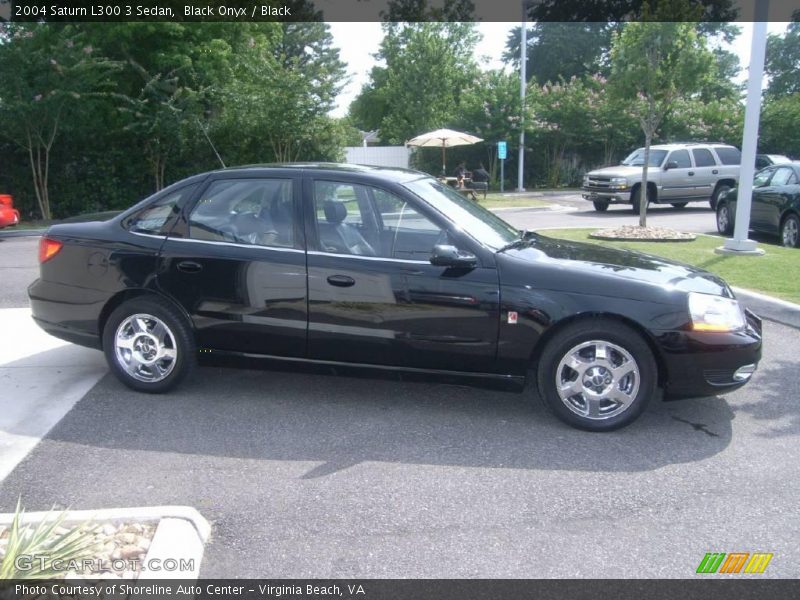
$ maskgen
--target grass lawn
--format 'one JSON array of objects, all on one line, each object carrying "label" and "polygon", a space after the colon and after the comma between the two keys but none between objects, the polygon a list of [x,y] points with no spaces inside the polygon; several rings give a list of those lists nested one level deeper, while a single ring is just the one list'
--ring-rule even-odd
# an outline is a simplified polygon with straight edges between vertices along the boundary
[{"label": "grass lawn", "polygon": [[624,242],[592,240],[587,235],[596,229],[559,229],[557,230],[541,230],[542,234],[552,237],[599,244],[605,246],[631,249],[687,263],[715,273],[722,277],[731,285],[763,293],[796,303],[800,303],[800,277],[797,272],[800,265],[800,249],[785,248],[781,246],[761,243],[760,247],[767,252],[762,256],[732,256],[715,254],[714,249],[722,244],[722,237],[699,235],[694,242]]},{"label": "grass lawn", "polygon": [[505,196],[498,194],[488,193],[486,199],[483,198],[482,193],[477,193],[478,200],[481,205],[490,209],[506,207],[541,207],[548,206],[552,203],[540,199],[515,196]]}]

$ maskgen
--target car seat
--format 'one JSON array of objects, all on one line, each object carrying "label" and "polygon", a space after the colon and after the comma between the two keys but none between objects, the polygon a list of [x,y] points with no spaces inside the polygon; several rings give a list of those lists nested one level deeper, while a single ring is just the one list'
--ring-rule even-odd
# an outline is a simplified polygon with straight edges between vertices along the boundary
[{"label": "car seat", "polygon": [[327,227],[320,227],[320,240],[324,247],[356,255],[369,256],[377,256],[374,249],[354,226],[344,222],[347,215],[347,210],[344,203],[332,200],[325,200],[323,206]]}]

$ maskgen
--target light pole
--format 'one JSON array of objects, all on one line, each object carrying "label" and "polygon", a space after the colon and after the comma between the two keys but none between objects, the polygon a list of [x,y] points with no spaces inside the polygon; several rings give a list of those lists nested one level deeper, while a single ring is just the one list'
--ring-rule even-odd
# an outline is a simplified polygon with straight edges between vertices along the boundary
[{"label": "light pole", "polygon": [[727,239],[722,247],[716,249],[719,253],[742,254],[763,254],[763,250],[759,250],[755,241],[748,239],[752,200],[752,187],[755,168],[755,156],[757,148],[759,122],[761,103],[761,93],[765,54],[769,0],[756,0],[752,34],[749,73],[742,146],[742,151],[735,217],[734,235],[732,239]]},{"label": "light pole", "polygon": [[529,5],[529,0],[522,0],[521,42],[520,51],[520,95],[521,103],[520,126],[518,169],[518,183],[516,191],[521,192],[525,191],[523,186],[524,164],[525,135],[524,126],[526,83],[527,38],[527,9]]}]

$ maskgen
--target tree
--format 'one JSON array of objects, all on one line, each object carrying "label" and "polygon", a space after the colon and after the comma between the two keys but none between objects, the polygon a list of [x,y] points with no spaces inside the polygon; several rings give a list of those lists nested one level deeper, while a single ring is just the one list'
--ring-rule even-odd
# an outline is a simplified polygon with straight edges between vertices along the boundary
[{"label": "tree", "polygon": [[760,147],[762,151],[786,154],[794,158],[800,157],[800,131],[794,126],[786,124],[798,123],[800,118],[800,92],[792,94],[769,99],[763,108],[760,126]]},{"label": "tree", "polygon": [[[559,22],[538,22],[530,28],[527,35],[527,50],[526,77],[528,81],[533,80],[540,85],[551,82],[600,73],[604,75],[608,75],[608,54],[610,50],[612,34],[619,26],[611,23]],[[518,71],[519,65],[521,28],[517,27],[510,32],[506,44],[503,61]]]},{"label": "tree", "polygon": [[30,165],[34,191],[42,218],[49,220],[52,216],[49,193],[50,157],[65,121],[69,119],[70,111],[78,106],[87,111],[92,101],[111,88],[110,75],[118,67],[115,63],[97,56],[94,49],[74,27],[69,25],[19,24],[4,24],[0,30],[0,102],[0,132],[26,151]]},{"label": "tree", "polygon": [[373,67],[371,80],[364,88],[351,107],[351,115],[355,124],[364,129],[373,129],[377,122],[383,139],[390,143],[399,144],[425,131],[446,126],[457,118],[462,94],[478,72],[472,54],[479,37],[474,23],[453,23],[437,22],[412,24],[388,23],[383,24],[384,35],[377,58],[385,62],[385,66]]},{"label": "tree", "polygon": [[[645,4],[642,21],[627,23],[619,34],[615,36],[612,45],[612,73],[610,82],[615,96],[632,102],[645,136],[644,165],[638,201],[641,227],[646,227],[647,193],[647,178],[650,146],[654,135],[677,99],[699,92],[709,76],[712,56],[705,46],[704,38],[698,35],[696,23],[690,21],[698,19],[698,11],[684,0],[662,0],[654,12]],[[681,16],[685,20],[667,20]]]},{"label": "tree", "polygon": [[472,0],[444,0],[443,6],[439,7],[430,6],[430,0],[388,0],[388,11],[381,11],[381,19],[388,22],[452,21],[465,22],[473,20],[474,16],[474,4]]},{"label": "tree", "polygon": [[800,92],[800,22],[792,22],[783,36],[772,34],[768,37],[765,66],[765,72],[769,76],[768,95],[772,97],[776,97]]},{"label": "tree", "polygon": [[500,70],[481,72],[471,83],[462,97],[457,124],[459,128],[468,130],[486,141],[485,146],[488,153],[488,164],[492,182],[496,179],[497,160],[496,141],[515,139],[519,135],[521,120],[519,81],[515,74],[506,73]]}]

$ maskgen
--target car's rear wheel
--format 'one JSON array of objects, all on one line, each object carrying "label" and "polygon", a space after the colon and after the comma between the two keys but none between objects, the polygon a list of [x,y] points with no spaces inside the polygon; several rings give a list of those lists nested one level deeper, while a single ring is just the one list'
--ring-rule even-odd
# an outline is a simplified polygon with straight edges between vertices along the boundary
[{"label": "car's rear wheel", "polygon": [[687,206],[688,202],[674,202],[676,203],[671,203],[671,204],[674,208],[681,209],[685,208]]},{"label": "car's rear wheel", "polygon": [[733,232],[734,226],[733,215],[729,202],[722,202],[717,206],[716,213],[716,223],[718,232],[723,235],[729,235]]},{"label": "car's rear wheel", "polygon": [[800,220],[795,214],[790,214],[785,218],[781,227],[781,237],[783,246],[797,248],[795,247],[800,247]]},{"label": "car's rear wheel", "polygon": [[639,416],[655,392],[657,380],[657,368],[650,348],[638,333],[624,324],[611,320],[578,321],[561,331],[548,343],[540,358],[537,375],[539,392],[547,407],[566,423],[574,427],[590,431],[610,431],[628,425]]},{"label": "car's rear wheel", "polygon": [[110,369],[120,381],[134,390],[152,393],[165,392],[177,385],[191,370],[195,362],[195,343],[186,319],[169,303],[157,297],[142,297],[127,301],[115,309],[106,322],[103,333],[103,349]]},{"label": "car's rear wheel", "polygon": [[720,197],[725,193],[726,193],[732,188],[726,184],[721,184],[716,187],[710,201],[710,206],[712,210],[716,210]]},{"label": "car's rear wheel", "polygon": [[595,210],[599,212],[606,212],[609,206],[609,201],[605,200],[594,200],[593,203]]}]

